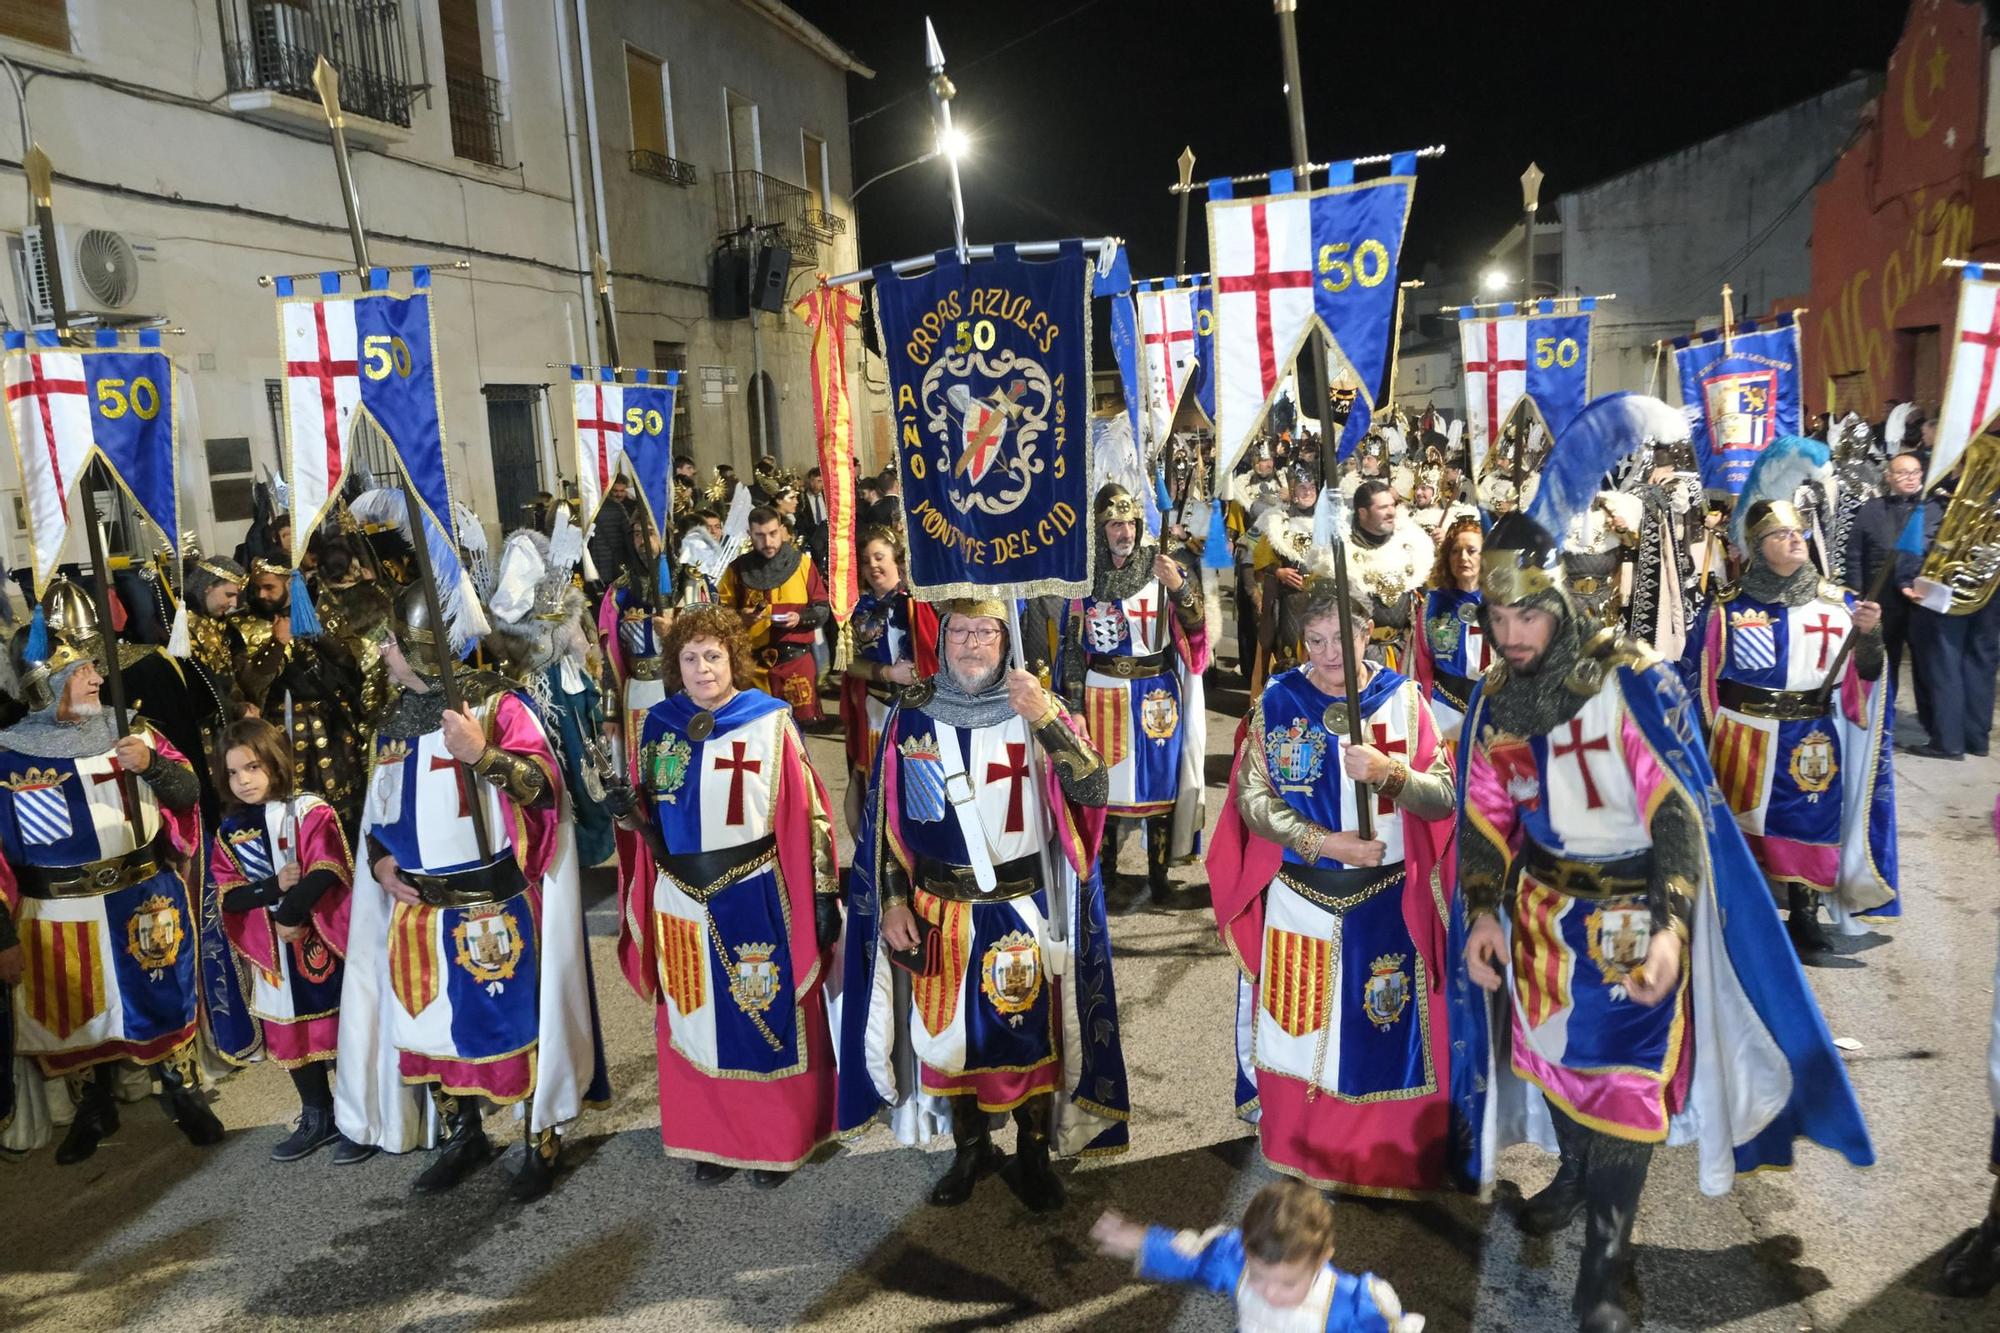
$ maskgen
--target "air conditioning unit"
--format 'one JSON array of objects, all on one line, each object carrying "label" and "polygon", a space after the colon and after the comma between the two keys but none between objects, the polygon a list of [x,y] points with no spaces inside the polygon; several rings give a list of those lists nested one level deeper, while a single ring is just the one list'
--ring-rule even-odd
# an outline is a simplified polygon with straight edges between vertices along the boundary
[{"label": "air conditioning unit", "polygon": [[[154,241],[105,228],[84,228],[57,223],[54,232],[64,298],[69,314],[131,317],[143,308],[138,304],[147,284],[146,267],[157,259]],[[36,322],[54,318],[48,264],[40,229],[28,228],[22,234],[25,285]]]}]

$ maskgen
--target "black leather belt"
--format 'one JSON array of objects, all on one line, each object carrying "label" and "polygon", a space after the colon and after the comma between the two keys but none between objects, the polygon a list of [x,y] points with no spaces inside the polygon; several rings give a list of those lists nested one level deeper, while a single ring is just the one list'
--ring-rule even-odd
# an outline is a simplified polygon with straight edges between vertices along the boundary
[{"label": "black leather belt", "polygon": [[1560,855],[1527,839],[1520,854],[1520,867],[1538,882],[1571,897],[1597,899],[1637,896],[1646,893],[1650,885],[1653,857],[1650,849],[1611,860],[1581,860]]},{"label": "black leather belt", "polygon": [[954,865],[926,857],[917,857],[916,880],[923,888],[940,898],[966,902],[997,902],[1027,896],[1039,887],[1041,875],[1040,855],[1030,855],[994,866],[995,888],[991,894],[980,893],[972,867]]},{"label": "black leather belt", "polygon": [[660,859],[660,869],[699,899],[709,890],[723,886],[739,877],[735,872],[769,857],[775,850],[775,834],[768,834],[761,838],[741,845],[701,852],[669,853]]},{"label": "black leather belt", "polygon": [[1474,682],[1471,678],[1436,669],[1434,673],[1434,683],[1438,690],[1462,711],[1466,709]]},{"label": "black leather belt", "polygon": [[1331,868],[1322,866],[1286,863],[1280,867],[1279,878],[1313,904],[1336,914],[1350,910],[1401,879],[1405,864],[1397,862],[1380,866]]},{"label": "black leather belt", "polygon": [[430,874],[399,869],[397,874],[417,892],[424,905],[442,908],[463,908],[496,905],[514,897],[526,887],[525,876],[510,850],[488,864],[443,874]]},{"label": "black leather belt", "polygon": [[20,892],[27,897],[49,899],[101,896],[145,881],[159,872],[160,867],[152,845],[147,845],[119,856],[68,867],[55,866],[15,865],[13,869]]},{"label": "black leather belt", "polygon": [[1718,697],[1723,707],[1760,719],[1783,721],[1816,719],[1825,716],[1827,709],[1826,701],[1815,691],[1796,691],[1764,689],[1725,679],[1718,683]]},{"label": "black leather belt", "polygon": [[1089,654],[1087,660],[1088,670],[1127,679],[1158,675],[1165,671],[1173,657],[1170,649],[1151,654],[1126,656],[1122,655]]},{"label": "black leather belt", "polygon": [[787,663],[812,652],[811,644],[781,643],[767,646],[759,655],[759,660],[767,668]]},{"label": "black leather belt", "polygon": [[871,680],[866,683],[866,691],[869,696],[881,702],[887,703],[894,699],[896,691],[892,686],[886,683]]}]

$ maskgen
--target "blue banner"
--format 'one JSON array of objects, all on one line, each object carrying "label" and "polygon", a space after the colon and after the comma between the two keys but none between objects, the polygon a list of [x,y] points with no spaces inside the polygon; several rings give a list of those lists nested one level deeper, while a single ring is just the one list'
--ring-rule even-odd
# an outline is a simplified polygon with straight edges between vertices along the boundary
[{"label": "blue banner", "polygon": [[1215,339],[1214,291],[1212,285],[1205,284],[1196,290],[1194,298],[1194,322],[1197,364],[1191,377],[1191,391],[1204,414],[1212,426],[1216,420]]},{"label": "blue banner", "polygon": [[1562,315],[1535,315],[1528,318],[1525,392],[1537,408],[1552,439],[1557,438],[1589,401],[1590,373],[1590,313]]},{"label": "blue banner", "polygon": [[623,386],[623,433],[625,456],[639,495],[658,534],[671,533],[672,426],[680,373],[676,371],[656,372],[637,370],[638,382]]},{"label": "blue banner", "polygon": [[1127,252],[1122,245],[1117,250],[1108,274],[1093,266],[1093,298],[1109,298],[1111,314],[1110,339],[1134,443],[1140,442],[1140,415],[1143,393],[1138,364],[1138,331]]},{"label": "blue banner", "polygon": [[1396,154],[1387,176],[1359,184],[1352,183],[1353,163],[1338,163],[1329,173],[1331,186],[1312,195],[1311,214],[1315,312],[1329,333],[1332,354],[1344,359],[1360,383],[1354,406],[1340,433],[1337,456],[1345,461],[1367,434],[1384,381],[1394,340],[1399,256],[1414,189],[1415,154]]},{"label": "blue banner", "polygon": [[927,273],[900,277],[886,264],[875,269],[875,302],[892,395],[912,589],[927,596],[973,596],[1004,587],[1013,596],[1081,596],[1091,585],[1089,405],[1090,353],[1087,265],[1081,241],[1067,241],[1053,262],[1024,262],[1011,245],[996,246],[993,259],[966,266],[946,250]]},{"label": "blue banner", "polygon": [[1782,436],[1801,434],[1802,418],[1798,332],[1794,317],[1786,315],[1771,329],[1759,333],[1751,322],[1725,343],[1719,331],[1674,341],[1683,404],[1689,409],[1691,436],[1704,487],[1739,494],[1755,459],[1770,442]]},{"label": "blue banner", "polygon": [[101,456],[144,514],[161,532],[169,548],[179,550],[176,475],[178,452],[172,364],[164,352],[155,350],[113,350],[104,348],[87,351],[83,358],[91,405],[93,437]]},{"label": "blue banner", "polygon": [[353,303],[359,361],[361,405],[389,439],[428,514],[448,532],[455,532],[442,430],[429,290],[423,289],[401,297],[385,291],[368,291],[354,297]]}]

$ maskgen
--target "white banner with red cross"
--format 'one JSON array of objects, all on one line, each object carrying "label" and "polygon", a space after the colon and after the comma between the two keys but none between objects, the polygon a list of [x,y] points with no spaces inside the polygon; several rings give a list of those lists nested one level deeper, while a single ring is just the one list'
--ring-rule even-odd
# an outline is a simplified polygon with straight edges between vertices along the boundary
[{"label": "white banner with red cross", "polygon": [[1975,437],[1986,431],[2000,413],[2000,344],[2000,281],[1988,280],[1984,265],[1966,264],[1962,270],[1963,278],[1950,351],[1949,367],[1927,484],[1934,484],[1950,470]]}]

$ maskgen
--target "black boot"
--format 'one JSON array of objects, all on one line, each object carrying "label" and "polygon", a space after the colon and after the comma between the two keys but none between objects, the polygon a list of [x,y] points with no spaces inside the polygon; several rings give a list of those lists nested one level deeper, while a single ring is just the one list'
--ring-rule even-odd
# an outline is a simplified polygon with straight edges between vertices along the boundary
[{"label": "black boot", "polygon": [[722,1182],[734,1174],[735,1168],[718,1163],[698,1161],[693,1164],[692,1175],[693,1182],[698,1186],[711,1186]]},{"label": "black boot", "polygon": [[209,1107],[200,1089],[194,1070],[193,1047],[188,1047],[157,1067],[162,1086],[161,1101],[167,1113],[192,1145],[210,1146],[222,1142],[225,1129]]},{"label": "black boot", "polygon": [[370,1159],[380,1151],[378,1145],[359,1143],[341,1133],[332,1159],[335,1166],[355,1165]]},{"label": "black boot", "polygon": [[413,1183],[413,1192],[426,1195],[442,1193],[451,1189],[489,1161],[493,1154],[493,1146],[484,1131],[480,1110],[468,1100],[440,1092],[433,1087],[432,1094],[444,1132],[441,1152]]},{"label": "black boot", "polygon": [[55,1161],[61,1165],[76,1164],[93,1155],[100,1141],[119,1129],[119,1118],[115,1100],[112,1066],[98,1066],[73,1091],[78,1105],[70,1128],[55,1154]]},{"label": "black boot", "polygon": [[514,1175],[509,1187],[510,1198],[517,1204],[531,1203],[545,1196],[553,1186],[561,1144],[559,1137],[552,1128],[530,1136],[524,1143],[524,1161]]},{"label": "black boot", "polygon": [[2000,1183],[1996,1183],[1992,1204],[1980,1225],[1958,1239],[1946,1252],[1943,1269],[1943,1284],[1945,1292],[1953,1297],[1974,1298],[1983,1296],[2000,1284]]},{"label": "black boot", "polygon": [[1524,1202],[1516,1220],[1520,1229],[1529,1236],[1546,1237],[1564,1229],[1573,1221],[1584,1205],[1587,1174],[1588,1130],[1558,1110],[1550,1108],[1560,1152],[1559,1170],[1549,1185]]},{"label": "black boot", "polygon": [[1033,1097],[1014,1110],[1017,1131],[1015,1160],[1008,1175],[1008,1183],[1025,1206],[1033,1213],[1044,1214],[1059,1210],[1066,1201],[1066,1189],[1051,1165],[1051,1122],[1054,1099],[1053,1093]]},{"label": "black boot", "polygon": [[1830,946],[1830,940],[1820,922],[1818,894],[1796,883],[1789,883],[1788,888],[1788,906],[1787,931],[1798,954],[1803,955],[1826,952]]},{"label": "black boot", "polygon": [[1634,1325],[1626,1308],[1622,1287],[1631,1263],[1631,1234],[1653,1147],[1586,1130],[1591,1136],[1588,1157],[1585,1241],[1574,1308],[1581,1333],[1629,1333]]},{"label": "black boot", "polygon": [[290,1070],[291,1078],[300,1097],[302,1110],[291,1134],[272,1148],[271,1157],[274,1162],[292,1162],[311,1155],[326,1146],[340,1140],[339,1132],[335,1126],[333,1105],[325,1063],[315,1062]]},{"label": "black boot", "polygon": [[1145,822],[1145,829],[1148,887],[1151,900],[1155,906],[1168,907],[1175,905],[1168,877],[1171,834],[1172,811],[1149,816]]},{"label": "black boot", "polygon": [[942,1207],[958,1206],[968,1201],[978,1180],[998,1169],[1005,1157],[992,1145],[987,1113],[979,1108],[975,1096],[967,1095],[953,1098],[951,1104],[955,1156],[951,1166],[930,1192],[929,1202]]}]

